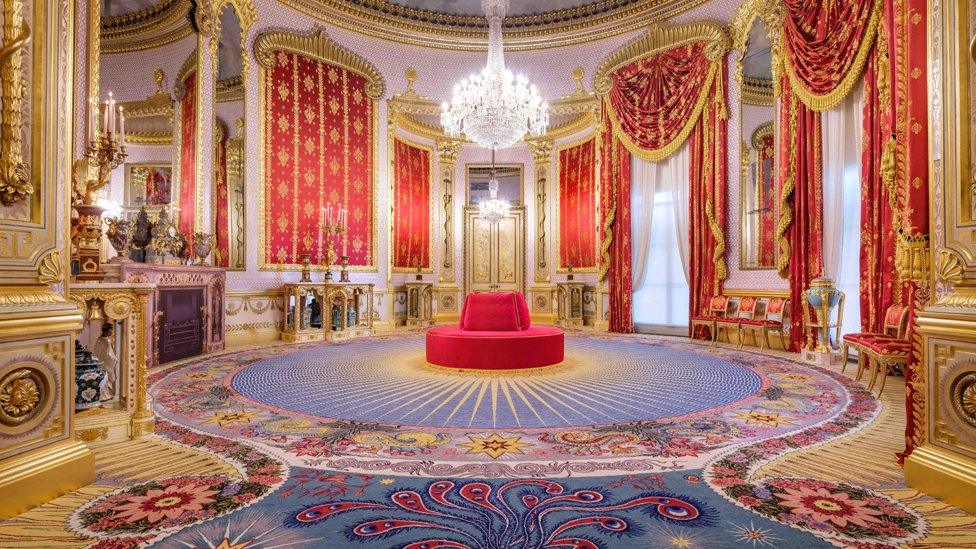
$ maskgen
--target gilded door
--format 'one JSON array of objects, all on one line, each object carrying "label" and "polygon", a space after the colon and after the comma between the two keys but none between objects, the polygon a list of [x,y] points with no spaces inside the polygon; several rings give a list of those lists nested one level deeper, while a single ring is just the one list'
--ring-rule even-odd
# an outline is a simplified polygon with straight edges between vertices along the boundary
[{"label": "gilded door", "polygon": [[523,284],[525,246],[524,235],[524,208],[514,208],[510,216],[496,223],[490,223],[479,216],[477,210],[472,208],[465,211],[465,292],[508,291],[524,291]]}]

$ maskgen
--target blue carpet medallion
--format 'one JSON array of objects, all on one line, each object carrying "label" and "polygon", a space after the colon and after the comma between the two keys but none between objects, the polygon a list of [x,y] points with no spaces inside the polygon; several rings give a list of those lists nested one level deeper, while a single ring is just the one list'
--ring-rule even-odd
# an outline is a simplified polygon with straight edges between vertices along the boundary
[{"label": "blue carpet medallion", "polygon": [[446,370],[423,363],[421,338],[410,336],[357,341],[336,345],[292,345],[227,354],[155,372],[151,378],[158,416],[157,433],[177,444],[218,456],[238,473],[148,479],[96,497],[70,515],[71,530],[103,549],[141,546],[258,549],[292,547],[434,549],[600,549],[666,547],[894,547],[923,538],[929,525],[916,511],[880,493],[862,487],[813,478],[759,478],[755,473],[762,465],[782,455],[852,434],[876,417],[879,404],[866,390],[835,373],[763,355],[641,337],[568,337],[566,363],[534,372],[508,373]]}]

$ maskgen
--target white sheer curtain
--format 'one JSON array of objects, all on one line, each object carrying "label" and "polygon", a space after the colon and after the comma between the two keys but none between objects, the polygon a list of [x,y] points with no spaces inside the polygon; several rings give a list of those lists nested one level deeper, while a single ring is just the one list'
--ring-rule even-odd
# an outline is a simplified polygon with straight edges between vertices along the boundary
[{"label": "white sheer curtain", "polygon": [[674,154],[663,161],[653,163],[632,157],[631,219],[632,223],[633,315],[635,324],[671,326],[687,326],[689,318],[689,295],[687,262],[689,243],[688,215],[689,209],[689,149],[687,143]]},{"label": "white sheer curtain", "polygon": [[822,114],[823,150],[823,186],[824,268],[825,276],[833,278],[838,288],[846,294],[842,333],[860,332],[860,309],[859,305],[860,279],[860,186],[862,130],[863,81],[840,105]]}]

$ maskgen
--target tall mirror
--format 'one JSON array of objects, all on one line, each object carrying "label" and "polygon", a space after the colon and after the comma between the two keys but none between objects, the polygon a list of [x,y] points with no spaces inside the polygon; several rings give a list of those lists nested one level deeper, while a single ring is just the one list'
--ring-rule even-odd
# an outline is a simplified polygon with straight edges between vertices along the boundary
[{"label": "tall mirror", "polygon": [[246,268],[245,249],[245,201],[244,110],[245,92],[244,53],[242,45],[242,28],[239,16],[233,4],[228,2],[220,12],[220,33],[217,48],[215,123],[214,144],[215,148],[214,161],[213,211],[215,244],[215,264],[233,270],[242,270]]},{"label": "tall mirror", "polygon": [[749,31],[739,76],[741,87],[741,190],[740,195],[741,213],[741,249],[740,268],[754,270],[775,269],[777,262],[777,247],[775,233],[778,215],[778,191],[775,162],[775,138],[773,85],[771,45],[766,27],[758,17],[753,20]]}]

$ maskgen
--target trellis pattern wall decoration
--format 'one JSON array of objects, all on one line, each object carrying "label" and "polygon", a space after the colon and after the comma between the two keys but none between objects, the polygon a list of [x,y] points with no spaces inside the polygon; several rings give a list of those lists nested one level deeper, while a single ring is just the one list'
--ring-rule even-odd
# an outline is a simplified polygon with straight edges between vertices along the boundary
[{"label": "trellis pattern wall decoration", "polygon": [[431,271],[431,228],[432,152],[430,148],[418,146],[394,137],[393,150],[393,194],[392,249],[394,270],[415,272],[419,269],[423,271]]},{"label": "trellis pattern wall decoration", "polygon": [[596,204],[597,198],[596,175],[596,149],[595,138],[591,137],[582,143],[559,149],[558,153],[559,247],[559,258],[558,269],[562,271],[571,268],[576,272],[595,271],[597,264],[596,252],[597,236]]},{"label": "trellis pattern wall decoration", "polygon": [[185,92],[180,102],[180,127],[181,131],[180,152],[180,184],[178,228],[183,235],[191,237],[196,229],[195,218],[197,209],[196,174],[196,127],[197,123],[196,94],[196,70],[184,77],[183,84]]},{"label": "trellis pattern wall decoration", "polygon": [[263,54],[273,61],[262,73],[263,137],[263,194],[261,267],[274,269],[299,268],[298,254],[309,252],[313,265],[322,265],[326,258],[327,243],[322,229],[323,209],[329,204],[348,208],[348,228],[336,243],[337,254],[349,257],[349,265],[355,268],[375,268],[374,168],[375,132],[374,122],[375,104],[367,92],[370,83],[366,77],[342,65],[330,63],[291,51],[278,50]]}]

